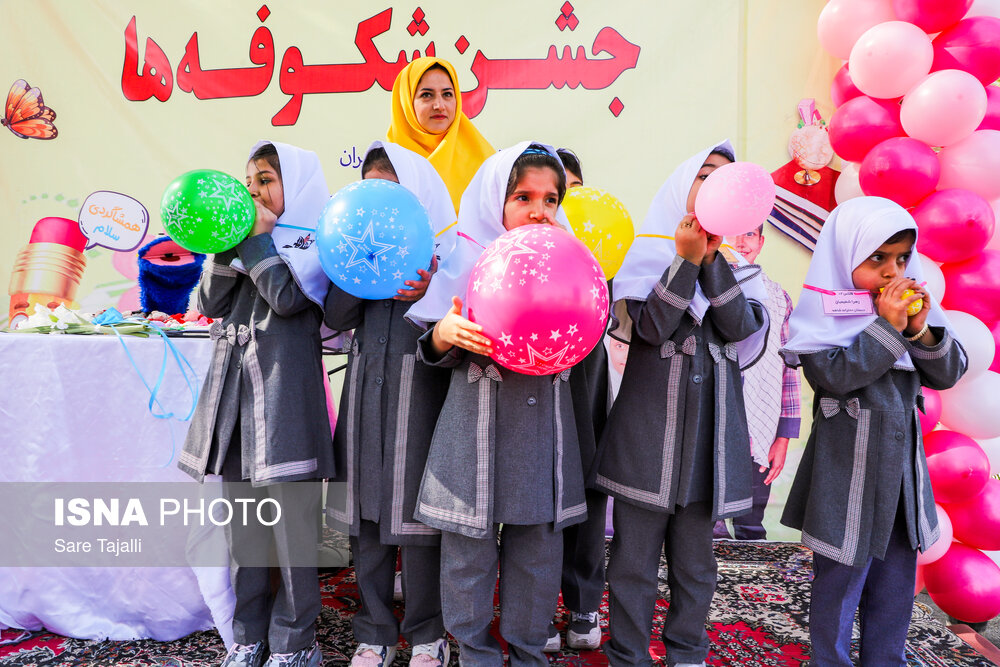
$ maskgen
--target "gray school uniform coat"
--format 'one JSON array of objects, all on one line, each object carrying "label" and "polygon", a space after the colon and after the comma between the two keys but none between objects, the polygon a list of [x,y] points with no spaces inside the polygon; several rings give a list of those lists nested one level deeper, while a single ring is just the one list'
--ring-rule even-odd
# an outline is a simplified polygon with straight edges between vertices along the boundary
[{"label": "gray school uniform coat", "polygon": [[454,348],[440,359],[435,359],[428,332],[419,340],[418,355],[428,365],[452,369],[449,389],[435,429],[418,498],[415,518],[439,529],[481,539],[491,536],[495,523],[530,525],[552,523],[557,531],[587,518],[577,420],[574,412],[569,369],[554,375],[537,376],[518,373],[499,366],[487,357]]},{"label": "gray school uniform coat", "polygon": [[333,284],[327,297],[325,321],[330,328],[341,331],[355,329],[353,346],[349,358],[334,441],[340,481],[346,482],[346,495],[339,506],[332,506],[327,510],[335,520],[346,525],[351,535],[358,536],[361,519],[380,523],[380,541],[385,544],[434,546],[440,542],[440,532],[413,519],[417,495],[435,425],[447,391],[451,371],[416,362],[417,341],[422,332],[403,318],[411,303],[392,299],[364,300],[351,296]]},{"label": "gray school uniform coat", "polygon": [[[727,261],[721,255],[705,268],[676,256],[644,302],[628,301],[633,323],[629,354],[620,389],[604,428],[591,485],[619,500],[653,511],[673,513],[675,507],[702,501],[712,502],[714,518],[734,517],[752,509],[751,465],[739,362],[733,342],[743,340],[767,324],[762,305],[745,298]],[[698,282],[711,305],[700,323],[687,310]]]},{"label": "gray school uniform coat", "polygon": [[[802,531],[802,542],[817,553],[845,565],[862,566],[869,557],[883,558],[898,509],[904,512],[911,545],[924,550],[935,542],[940,533],[916,409],[922,404],[921,385],[936,389],[950,388],[966,370],[961,346],[944,329],[932,328],[940,343],[931,348],[908,341],[883,318],[876,318],[850,346],[798,355],[806,378],[814,390],[813,426],[780,522]],[[908,352],[916,371],[893,369],[893,365],[904,352]]]},{"label": "gray school uniform coat", "polygon": [[[206,473],[220,473],[229,444],[241,447],[243,477],[257,486],[282,482],[330,477],[334,472],[333,449],[324,383],[327,377],[322,365],[320,335],[321,309],[304,295],[267,233],[246,238],[233,250],[217,254],[206,264],[198,294],[198,310],[217,321],[213,323],[214,355],[177,466],[200,482]],[[237,254],[249,273],[240,273],[228,265]]]}]

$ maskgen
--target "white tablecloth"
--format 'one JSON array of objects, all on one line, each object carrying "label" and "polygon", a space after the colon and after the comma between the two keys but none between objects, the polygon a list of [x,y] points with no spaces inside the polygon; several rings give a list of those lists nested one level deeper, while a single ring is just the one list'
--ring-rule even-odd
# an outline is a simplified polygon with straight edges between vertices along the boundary
[{"label": "white tablecloth", "polygon": [[[0,482],[116,482],[121,481],[194,482],[175,467],[189,422],[154,418],[147,409],[150,395],[136,367],[152,387],[160,372],[165,347],[162,338],[123,337],[135,367],[116,336],[0,334]],[[0,568],[0,625],[34,630],[43,628],[67,636],[92,639],[151,638],[166,641],[217,625],[226,645],[231,643],[231,625],[234,602],[227,568],[153,567],[117,568],[37,568]],[[158,408],[185,417],[191,408],[191,391],[169,353]],[[197,376],[192,382],[199,392],[210,362],[212,343],[207,339],[172,339],[178,351],[189,361]]]}]

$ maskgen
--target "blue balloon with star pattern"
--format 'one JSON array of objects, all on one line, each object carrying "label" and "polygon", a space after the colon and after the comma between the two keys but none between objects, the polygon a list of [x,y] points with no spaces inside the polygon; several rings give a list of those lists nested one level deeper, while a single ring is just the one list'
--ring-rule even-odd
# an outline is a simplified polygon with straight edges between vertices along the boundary
[{"label": "blue balloon with star pattern", "polygon": [[420,279],[417,269],[429,269],[433,253],[434,236],[428,213],[417,197],[402,185],[382,179],[368,179],[349,184],[332,196],[320,216],[316,241],[322,267],[333,283],[348,293],[360,298],[373,300],[391,298],[401,289],[409,289],[403,281]]}]

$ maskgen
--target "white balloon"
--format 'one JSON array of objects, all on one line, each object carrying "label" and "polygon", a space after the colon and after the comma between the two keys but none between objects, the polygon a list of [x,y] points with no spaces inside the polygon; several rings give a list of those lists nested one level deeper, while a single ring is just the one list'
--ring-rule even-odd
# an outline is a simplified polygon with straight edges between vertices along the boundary
[{"label": "white balloon", "polygon": [[[966,352],[968,359],[968,368],[962,381],[973,378],[988,369],[993,361],[996,349],[996,345],[991,332],[987,325],[971,314],[955,310],[944,312],[955,331],[956,336]],[[1000,421],[1000,414],[995,417]]]},{"label": "white balloon", "polygon": [[859,165],[853,162],[843,161],[841,171],[835,185],[835,199],[838,204],[863,195],[859,180]]},{"label": "white balloon", "polygon": [[919,260],[922,273],[926,281],[926,289],[932,298],[932,305],[939,306],[945,293],[946,285],[943,274],[937,263],[923,255],[918,255]]},{"label": "white balloon", "polygon": [[990,462],[990,472],[991,476],[1000,474],[1000,438],[993,438],[991,439],[981,439],[977,441],[986,454]]},{"label": "white balloon", "polygon": [[1000,0],[975,0],[966,15],[966,18],[976,16],[990,16],[1000,18]]},{"label": "white balloon", "polygon": [[946,428],[960,432],[974,439],[988,439],[1000,436],[1000,374],[989,370],[968,378],[963,378],[956,386],[941,393],[942,405],[941,421]]}]

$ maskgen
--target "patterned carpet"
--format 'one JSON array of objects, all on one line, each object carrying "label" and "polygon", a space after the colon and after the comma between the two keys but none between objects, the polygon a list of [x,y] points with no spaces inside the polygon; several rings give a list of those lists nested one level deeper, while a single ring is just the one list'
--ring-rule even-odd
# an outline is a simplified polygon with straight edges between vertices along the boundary
[{"label": "patterned carpet", "polygon": [[[707,629],[712,643],[708,665],[796,666],[808,663],[809,649],[806,625],[812,554],[799,545],[780,543],[745,543],[717,541],[715,549],[719,564],[719,582]],[[219,664],[225,651],[216,632],[200,632],[173,642],[140,641],[104,642],[70,639],[38,631],[14,644],[0,645],[0,665],[25,667],[102,665],[178,667],[209,667]],[[320,576],[324,608],[317,628],[327,666],[348,664],[353,645],[349,620],[358,607],[353,569],[347,568]],[[915,604],[907,648],[908,665],[944,667],[988,667],[992,664],[947,630],[923,605]],[[602,652],[565,650],[550,657],[552,666],[607,665]],[[656,608],[654,638],[658,635],[669,600],[666,592],[665,570],[661,567],[661,596]],[[663,646],[656,640],[650,648],[658,664],[662,664]],[[409,657],[409,650],[401,650],[394,664],[405,665]],[[0,640],[11,640],[21,633],[9,629],[1,634]],[[606,607],[602,609],[602,629],[606,632]],[[564,618],[557,626],[565,627]]]}]

